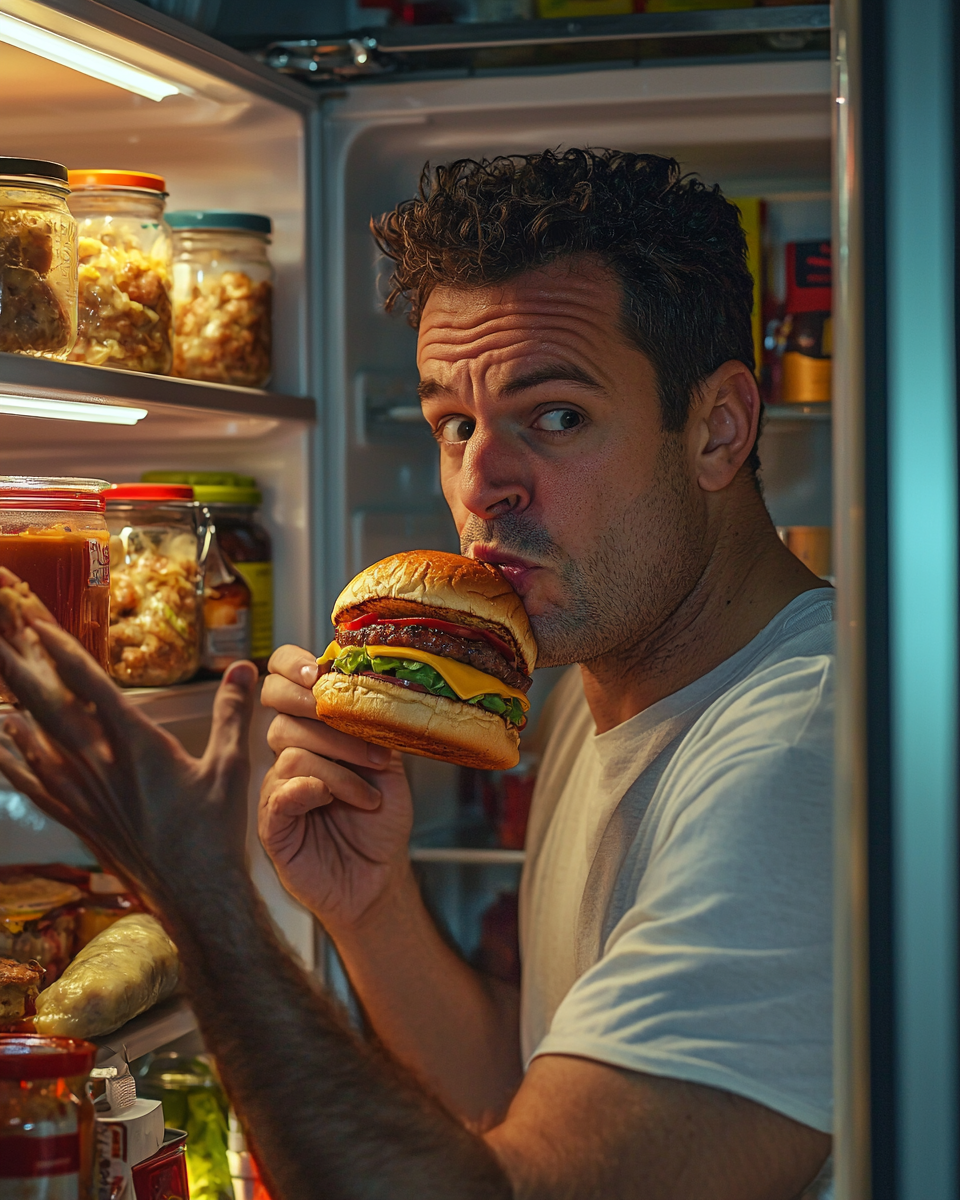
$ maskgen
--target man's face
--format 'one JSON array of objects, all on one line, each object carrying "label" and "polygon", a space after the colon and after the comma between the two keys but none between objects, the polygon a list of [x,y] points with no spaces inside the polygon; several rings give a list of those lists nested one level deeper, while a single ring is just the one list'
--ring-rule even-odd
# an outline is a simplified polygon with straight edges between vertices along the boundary
[{"label": "man's face", "polygon": [[464,554],[499,565],[523,599],[540,649],[539,666],[587,662],[653,634],[690,592],[707,563],[707,513],[684,436],[663,432],[654,369],[621,330],[621,287],[613,274],[593,260],[565,260],[499,285],[475,289],[435,288],[422,313],[418,344],[423,410],[440,445],[442,487],[457,526]]}]

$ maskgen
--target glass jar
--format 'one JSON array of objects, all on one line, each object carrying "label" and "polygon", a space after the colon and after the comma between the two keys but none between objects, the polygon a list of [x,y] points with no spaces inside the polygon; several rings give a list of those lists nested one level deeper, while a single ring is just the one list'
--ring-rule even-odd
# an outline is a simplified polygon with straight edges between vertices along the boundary
[{"label": "glass jar", "polygon": [[64,359],[73,346],[77,335],[77,226],[68,206],[67,169],[61,165],[40,160],[0,157],[0,351]]},{"label": "glass jar", "polygon": [[251,617],[252,597],[250,589],[243,578],[222,552],[209,509],[204,509],[211,522],[212,539],[205,572],[204,601],[204,645],[201,664],[205,673],[220,676],[234,661],[251,659]]},{"label": "glass jar", "polygon": [[269,217],[253,214],[207,211],[169,213],[168,221],[173,231],[173,284],[175,332],[174,374],[185,378],[252,387],[263,387],[271,377],[273,271],[267,253],[272,225]]},{"label": "glass jar", "polygon": [[220,551],[246,582],[251,592],[251,637],[250,656],[263,672],[274,647],[273,614],[273,569],[271,536],[259,517],[262,496],[253,477],[225,472],[188,472],[156,471],[143,474],[144,481],[189,483],[193,485],[196,500],[206,507],[215,530]]},{"label": "glass jar", "polygon": [[91,1200],[95,1191],[95,1142],[94,1107],[87,1093],[87,1082],[98,1050],[92,1043],[76,1039],[28,1034],[0,1035],[0,1195],[25,1200]]},{"label": "glass jar", "polygon": [[0,476],[0,563],[28,584],[64,629],[78,639],[105,669],[108,663],[108,637],[110,582],[109,537],[105,520],[104,481],[78,478]]},{"label": "glass jar", "polygon": [[233,1195],[228,1156],[228,1101],[208,1056],[191,1057],[165,1052],[154,1056],[138,1082],[138,1094],[146,1098],[160,1100],[163,1108],[165,1127],[187,1131],[186,1162],[191,1200],[232,1200]]},{"label": "glass jar", "polygon": [[78,338],[70,355],[70,361],[166,375],[172,368],[171,246],[169,229],[164,220],[165,182],[160,176],[112,171],[70,171],[70,207],[78,222],[79,292]]},{"label": "glass jar", "polygon": [[121,686],[165,686],[191,679],[199,668],[202,645],[203,572],[210,537],[205,522],[193,498],[193,489],[187,485],[119,484],[108,489],[106,512],[112,563],[109,642],[110,672]]}]

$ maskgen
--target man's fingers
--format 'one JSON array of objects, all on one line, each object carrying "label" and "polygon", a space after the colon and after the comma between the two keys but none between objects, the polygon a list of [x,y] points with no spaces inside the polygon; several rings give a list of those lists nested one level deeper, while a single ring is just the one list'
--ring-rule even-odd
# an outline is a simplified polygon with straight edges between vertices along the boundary
[{"label": "man's fingers", "polygon": [[205,762],[230,759],[238,755],[247,755],[249,731],[253,708],[253,697],[258,678],[257,667],[250,661],[239,661],[232,664],[224,675],[214,699],[211,731],[204,757]]},{"label": "man's fingers", "polygon": [[301,687],[311,689],[318,677],[319,670],[316,655],[300,647],[288,644],[280,647],[272,653],[268,663],[268,672],[272,675],[280,676]]},{"label": "man's fingers", "polygon": [[272,722],[268,732],[268,744],[276,755],[290,747],[304,749],[323,756],[363,767],[383,768],[390,760],[390,751],[386,748],[368,742],[334,729],[320,721],[300,719],[282,714]]},{"label": "man's fingers", "polygon": [[348,767],[302,749],[291,747],[282,752],[266,778],[272,784],[278,784],[283,781],[299,777],[308,777],[318,779],[326,785],[336,799],[355,807],[373,811],[381,806],[382,795],[377,788]]},{"label": "man's fingers", "polygon": [[279,675],[268,675],[264,680],[261,696],[261,705],[300,718],[317,720],[316,703],[310,689]]}]

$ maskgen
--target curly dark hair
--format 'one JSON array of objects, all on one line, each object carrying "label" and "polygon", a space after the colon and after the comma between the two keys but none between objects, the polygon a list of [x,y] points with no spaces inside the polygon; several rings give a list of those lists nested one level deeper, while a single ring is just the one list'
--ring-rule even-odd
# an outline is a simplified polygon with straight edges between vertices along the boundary
[{"label": "curly dark hair", "polygon": [[[709,187],[693,175],[684,175],[676,160],[658,155],[605,150],[570,149],[481,160],[463,159],[422,172],[418,194],[370,223],[379,248],[395,265],[386,306],[389,312],[403,299],[410,305],[410,323],[417,327],[426,300],[436,285],[467,287],[493,284],[563,257],[592,253],[609,266],[623,283],[623,329],[652,363],[658,377],[663,427],[672,432],[683,430],[696,387],[724,362],[734,358],[754,368],[752,324],[753,282],[746,263],[746,243],[737,208],[723,197],[718,186]],[[748,466],[759,466],[755,447]]]}]

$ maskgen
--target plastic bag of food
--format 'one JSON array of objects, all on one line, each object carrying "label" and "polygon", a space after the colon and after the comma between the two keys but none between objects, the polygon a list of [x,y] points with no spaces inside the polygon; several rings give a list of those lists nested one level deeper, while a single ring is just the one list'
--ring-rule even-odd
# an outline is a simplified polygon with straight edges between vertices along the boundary
[{"label": "plastic bag of food", "polygon": [[121,918],[94,938],[76,957],[60,978],[37,998],[35,1023],[37,1031],[45,1034],[86,1038],[106,1035],[167,997],[175,990],[179,977],[179,961],[176,948],[157,919],[147,914],[137,914]]}]

